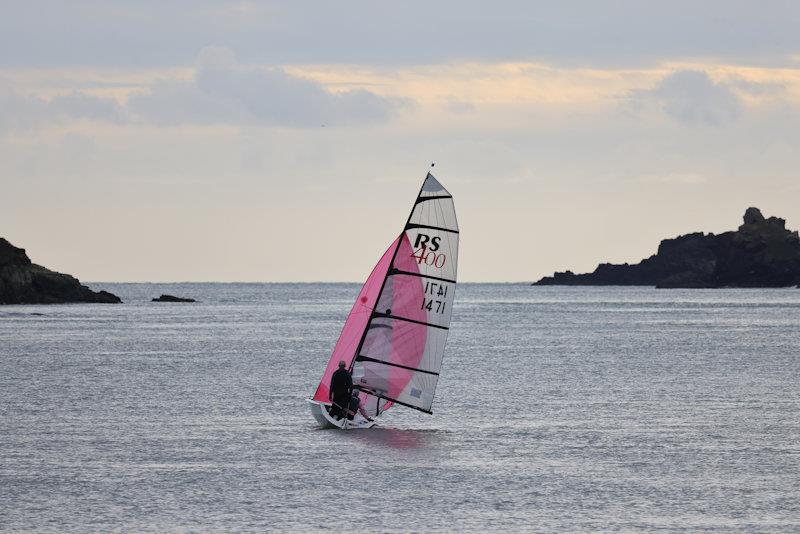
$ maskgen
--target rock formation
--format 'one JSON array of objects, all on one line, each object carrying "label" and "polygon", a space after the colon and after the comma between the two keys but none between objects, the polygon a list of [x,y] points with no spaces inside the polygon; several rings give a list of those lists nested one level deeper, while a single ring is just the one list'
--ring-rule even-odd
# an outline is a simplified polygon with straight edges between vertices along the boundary
[{"label": "rock formation", "polygon": [[0,237],[0,304],[49,304],[75,302],[108,303],[117,303],[122,302],[118,297],[106,291],[94,292],[70,275],[58,273],[32,263],[22,248],[17,248],[4,239]]},{"label": "rock formation", "polygon": [[189,303],[196,302],[195,299],[178,297],[171,295],[166,294],[162,294],[160,297],[152,299],[152,302],[178,302]]},{"label": "rock formation", "polygon": [[759,209],[751,207],[744,213],[744,223],[738,229],[717,235],[697,232],[661,241],[656,254],[636,264],[600,264],[593,273],[575,274],[570,271],[557,272],[551,277],[544,277],[533,285],[643,285],[667,288],[771,287],[786,287],[800,284],[800,238],[797,231],[790,231],[785,228],[785,220],[774,217],[764,218]]}]

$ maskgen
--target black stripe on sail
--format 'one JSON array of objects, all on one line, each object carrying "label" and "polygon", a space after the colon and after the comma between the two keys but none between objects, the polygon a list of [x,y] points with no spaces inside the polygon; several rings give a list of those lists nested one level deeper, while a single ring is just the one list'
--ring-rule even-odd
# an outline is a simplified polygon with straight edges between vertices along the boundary
[{"label": "black stripe on sail", "polygon": [[426,225],[417,224],[413,223],[408,223],[404,229],[407,230],[418,228],[432,229],[435,230],[452,233],[459,234],[459,231],[446,228]]},{"label": "black stripe on sail", "polygon": [[403,321],[422,325],[446,330],[449,330],[449,327],[439,325],[422,321],[419,321],[407,318],[384,313],[377,312],[373,312],[373,318],[386,318],[399,320]]},{"label": "black stripe on sail", "polygon": [[399,400],[391,397],[386,396],[359,386],[359,389],[363,392],[376,397],[393,402],[394,403],[423,412],[428,414],[432,414],[433,412],[405,402]]},{"label": "black stripe on sail", "polygon": [[403,365],[385,361],[361,355],[358,355],[355,360],[358,361],[364,361],[377,363],[385,365],[405,369],[407,370],[438,376],[440,374],[435,372]]},{"label": "black stripe on sail", "polygon": [[405,271],[394,268],[389,273],[390,276],[395,275],[403,275],[419,277],[440,281],[445,282],[456,284],[456,280],[454,280],[438,277],[428,275],[420,273],[416,273]]},{"label": "black stripe on sail", "polygon": [[451,199],[453,195],[437,195],[433,196],[423,197],[418,197],[415,203],[415,204],[419,204],[425,201],[441,199]]}]

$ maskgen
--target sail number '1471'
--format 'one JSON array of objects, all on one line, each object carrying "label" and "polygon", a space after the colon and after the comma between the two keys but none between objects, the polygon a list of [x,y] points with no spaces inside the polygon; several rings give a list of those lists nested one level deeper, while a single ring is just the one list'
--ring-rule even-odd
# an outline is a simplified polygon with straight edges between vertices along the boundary
[{"label": "sail number '1471'", "polygon": [[[446,305],[446,297],[448,290],[448,285],[427,281],[425,284],[424,294],[422,302],[421,309],[441,314],[444,314]],[[431,294],[431,298],[426,297]]]}]

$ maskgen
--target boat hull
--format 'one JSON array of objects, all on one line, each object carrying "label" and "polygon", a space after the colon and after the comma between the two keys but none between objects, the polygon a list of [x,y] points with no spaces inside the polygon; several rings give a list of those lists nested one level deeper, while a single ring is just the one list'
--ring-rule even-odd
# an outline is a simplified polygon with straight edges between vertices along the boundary
[{"label": "boat hull", "polygon": [[329,403],[323,403],[309,398],[307,400],[310,404],[311,412],[315,420],[319,423],[322,428],[338,428],[343,430],[372,428],[376,423],[373,421],[369,421],[365,419],[359,414],[351,421],[346,418],[341,419],[337,419],[331,416],[328,412]]}]

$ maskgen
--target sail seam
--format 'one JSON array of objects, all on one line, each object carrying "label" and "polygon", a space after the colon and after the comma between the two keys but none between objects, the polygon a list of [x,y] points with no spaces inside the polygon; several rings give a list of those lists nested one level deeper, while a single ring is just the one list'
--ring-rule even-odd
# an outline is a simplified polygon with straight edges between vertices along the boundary
[{"label": "sail seam", "polygon": [[413,223],[408,223],[405,228],[406,231],[412,229],[419,228],[423,228],[436,230],[441,231],[452,233],[459,234],[460,231],[447,228],[419,224]]},{"label": "sail seam", "polygon": [[374,312],[373,317],[387,318],[391,319],[395,319],[403,321],[441,329],[445,330],[449,330],[449,327],[447,327],[435,324],[403,317],[379,312]]},{"label": "sail seam", "polygon": [[416,372],[424,373],[436,376],[439,376],[439,373],[435,372],[403,365],[385,361],[377,359],[362,355],[359,355],[356,357],[356,361],[365,361],[377,363],[385,365],[404,369]]}]

